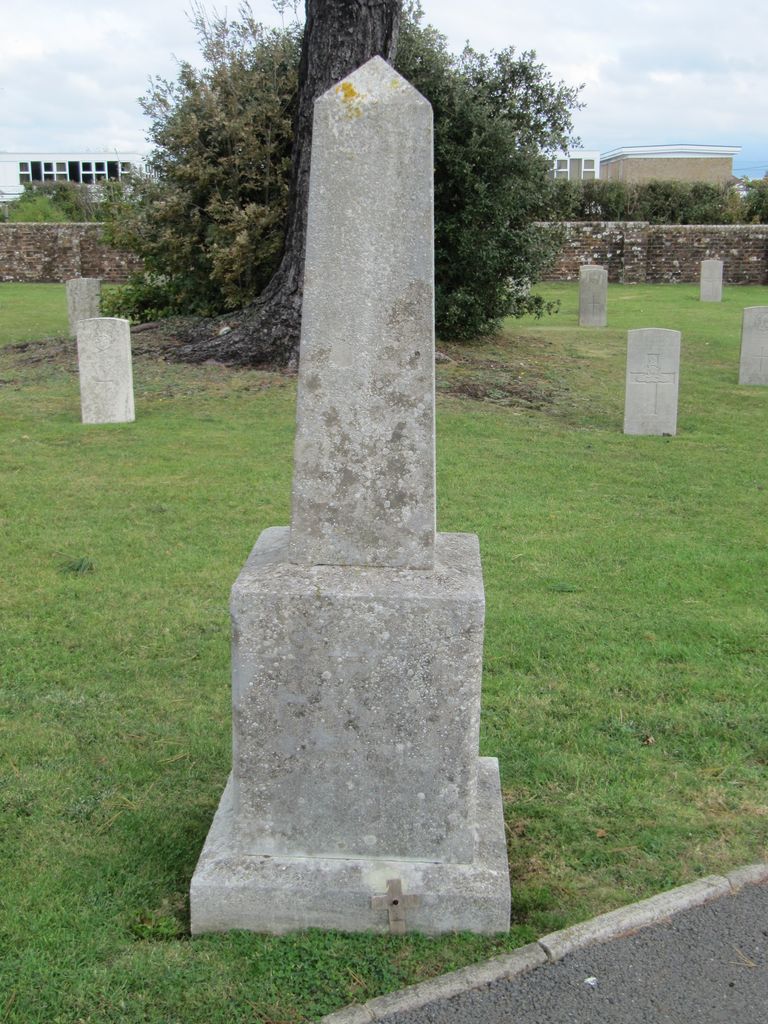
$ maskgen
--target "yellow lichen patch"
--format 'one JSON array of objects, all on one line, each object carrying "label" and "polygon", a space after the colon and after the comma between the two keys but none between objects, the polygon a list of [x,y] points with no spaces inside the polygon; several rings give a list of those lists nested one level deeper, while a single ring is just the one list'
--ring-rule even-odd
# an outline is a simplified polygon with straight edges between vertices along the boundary
[{"label": "yellow lichen patch", "polygon": [[337,92],[341,92],[345,101],[353,101],[359,97],[359,93],[351,83],[347,81],[344,81],[337,86]]},{"label": "yellow lichen patch", "polygon": [[346,108],[348,117],[359,117],[363,113],[360,105],[361,95],[356,89],[352,83],[345,81],[338,84],[335,88],[336,93],[341,96]]}]

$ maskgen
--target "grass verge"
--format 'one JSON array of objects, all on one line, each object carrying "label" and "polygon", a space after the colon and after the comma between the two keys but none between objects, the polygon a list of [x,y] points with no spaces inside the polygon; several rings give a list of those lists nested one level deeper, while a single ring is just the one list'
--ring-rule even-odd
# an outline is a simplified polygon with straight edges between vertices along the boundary
[{"label": "grass verge", "polygon": [[[295,386],[282,374],[163,364],[137,335],[134,366],[137,415],[134,425],[81,426],[73,343],[54,340],[13,346],[48,331],[37,318],[43,301],[61,307],[63,286],[21,286],[14,323],[0,322],[0,525],[2,650],[0,654],[0,1022],[297,1022],[523,944],[545,932],[706,874],[767,856],[768,697],[764,678],[768,639],[768,463],[764,451],[768,390],[736,384],[741,307],[768,303],[767,288],[726,288],[723,304],[699,304],[694,286],[610,287],[608,329],[578,329],[575,285],[547,285],[546,295],[561,298],[561,313],[541,322],[511,322],[500,337],[469,348],[442,346],[450,361],[438,366],[439,528],[480,534],[487,600],[482,752],[501,759],[514,903],[512,930],[501,938],[352,936],[313,931],[279,938],[244,933],[188,940],[187,887],[230,765],[228,591],[260,529],[288,521]],[[621,433],[626,328],[668,326],[684,332],[677,438],[624,437]]]}]

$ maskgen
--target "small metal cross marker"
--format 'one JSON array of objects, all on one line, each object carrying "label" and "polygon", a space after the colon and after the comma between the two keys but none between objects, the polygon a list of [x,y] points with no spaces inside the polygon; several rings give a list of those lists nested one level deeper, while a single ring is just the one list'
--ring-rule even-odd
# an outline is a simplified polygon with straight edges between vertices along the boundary
[{"label": "small metal cross marker", "polygon": [[389,879],[387,883],[387,896],[372,896],[372,910],[388,910],[390,934],[406,934],[406,909],[417,907],[421,902],[421,896],[415,895],[404,895],[402,889],[402,879]]}]

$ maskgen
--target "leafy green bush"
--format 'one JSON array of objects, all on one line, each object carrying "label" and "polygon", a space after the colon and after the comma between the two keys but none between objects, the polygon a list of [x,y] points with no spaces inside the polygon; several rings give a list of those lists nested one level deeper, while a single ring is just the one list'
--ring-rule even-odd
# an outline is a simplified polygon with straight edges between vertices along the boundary
[{"label": "leafy green bush", "polygon": [[152,322],[173,315],[175,311],[172,301],[170,288],[171,282],[165,277],[144,272],[132,274],[127,283],[121,286],[114,286],[107,291],[102,291],[101,308],[102,316],[123,318],[138,323]]},{"label": "leafy green bush", "polygon": [[761,179],[744,179],[743,184],[745,191],[743,202],[744,208],[744,219],[749,223],[768,223],[768,178]]},{"label": "leafy green bush", "polygon": [[555,256],[559,247],[558,234],[536,223],[550,217],[552,192],[547,179],[549,161],[541,152],[566,146],[579,91],[554,82],[532,52],[517,53],[511,48],[486,56],[468,47],[458,56],[449,53],[445,38],[432,27],[419,25],[419,12],[413,10],[403,23],[395,67],[430,100],[435,115],[435,269],[437,330],[446,339],[466,340],[494,332],[504,316],[544,312],[545,304],[541,296],[531,294],[529,288]]},{"label": "leafy green bush", "polygon": [[746,217],[739,191],[731,184],[718,184],[656,180],[645,183],[632,183],[610,180],[579,181],[554,181],[554,208],[562,219],[582,221],[646,221],[653,224],[726,224],[742,222]]},{"label": "leafy green bush", "polygon": [[299,29],[271,30],[255,22],[244,7],[237,22],[216,15],[210,20],[197,8],[194,17],[204,63],[200,70],[182,62],[176,83],[155,79],[141,104],[151,120],[150,138],[155,146],[146,176],[136,175],[108,212],[107,236],[112,245],[135,252],[144,260],[144,274],[135,276],[118,301],[123,314],[139,321],[172,314],[212,315],[241,307],[263,290],[279,261],[288,199],[293,110],[298,80]]},{"label": "leafy green bush", "polygon": [[[201,71],[182,63],[176,84],[156,79],[143,102],[155,148],[148,177],[136,177],[111,209],[107,235],[113,245],[138,253],[146,270],[123,291],[114,308],[135,321],[170,314],[214,315],[243,307],[260,293],[276,268],[281,252],[288,201],[293,113],[297,92],[300,33],[296,25],[283,30],[265,30],[242,8],[237,21],[195,15],[204,62]],[[540,152],[566,146],[579,91],[554,82],[532,52],[516,55],[511,48],[487,57],[468,48],[458,56],[449,53],[445,37],[430,26],[420,26],[421,12],[414,4],[404,14],[396,67],[433,103],[435,122],[436,303],[438,331],[447,338],[470,338],[492,331],[504,316],[544,310],[544,299],[530,294],[529,286],[557,250],[552,232],[535,224],[548,218],[552,193],[547,184],[548,162]]]},{"label": "leafy green bush", "polygon": [[23,194],[17,199],[8,204],[6,214],[9,222],[83,222],[98,221],[104,218],[107,208],[121,192],[121,183],[113,182],[96,185],[87,185],[70,182],[44,182],[25,185]]}]

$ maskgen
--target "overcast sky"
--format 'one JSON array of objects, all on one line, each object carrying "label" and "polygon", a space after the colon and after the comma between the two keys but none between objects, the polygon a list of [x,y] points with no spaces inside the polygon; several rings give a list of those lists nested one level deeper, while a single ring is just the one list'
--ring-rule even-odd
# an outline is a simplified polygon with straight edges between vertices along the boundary
[{"label": "overcast sky", "polygon": [[[736,173],[759,177],[768,170],[768,68],[764,11],[761,4],[716,0],[591,0],[588,4],[548,0],[513,4],[483,0],[423,0],[427,20],[446,34],[453,49],[459,50],[468,39],[476,49],[533,49],[555,78],[572,85],[583,83],[586,108],[576,114],[575,126],[585,148],[605,151],[619,146],[682,143],[742,146],[733,166]],[[102,5],[76,0],[3,0],[0,27],[0,151],[67,151],[91,150],[146,151],[146,122],[137,101],[152,74],[175,78],[175,58],[197,61],[198,51],[185,0],[115,0]],[[253,0],[254,14],[269,25],[281,20],[268,0]],[[227,4],[210,2],[209,9],[236,12],[238,2]]]}]

